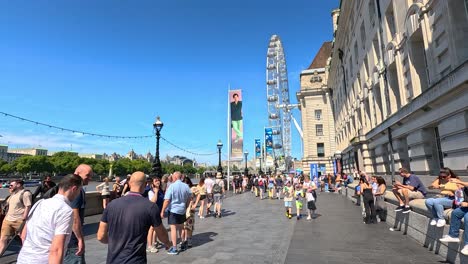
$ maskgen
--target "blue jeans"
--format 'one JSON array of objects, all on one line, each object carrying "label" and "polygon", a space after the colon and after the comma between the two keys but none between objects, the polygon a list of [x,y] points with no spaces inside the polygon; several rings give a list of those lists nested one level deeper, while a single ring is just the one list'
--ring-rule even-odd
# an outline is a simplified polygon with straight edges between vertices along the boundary
[{"label": "blue jeans", "polygon": [[429,211],[431,211],[433,218],[441,219],[445,219],[444,216],[444,208],[452,208],[454,200],[448,197],[442,197],[440,198],[429,198],[425,200],[426,207],[427,207]]},{"label": "blue jeans", "polygon": [[84,252],[81,256],[78,256],[75,254],[77,250],[77,248],[71,247],[72,248],[68,248],[65,254],[63,262],[65,264],[86,264],[85,260],[85,256]]},{"label": "blue jeans", "polygon": [[[452,237],[456,237],[458,239],[460,231],[461,221],[464,217],[464,230],[468,230],[468,207],[460,207],[455,209],[454,209],[451,214],[451,219],[450,224],[449,235]],[[468,246],[468,232],[464,231],[464,244]]]}]

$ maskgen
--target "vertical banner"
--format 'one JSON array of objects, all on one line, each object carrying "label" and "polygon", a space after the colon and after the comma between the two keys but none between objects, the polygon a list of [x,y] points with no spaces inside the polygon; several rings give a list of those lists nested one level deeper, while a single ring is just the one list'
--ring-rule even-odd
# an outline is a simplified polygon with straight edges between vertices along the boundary
[{"label": "vertical banner", "polygon": [[268,167],[273,167],[274,163],[273,150],[273,140],[272,135],[273,137],[273,132],[272,128],[265,128],[265,157],[265,166]]},{"label": "vertical banner", "polygon": [[311,164],[310,165],[310,176],[312,180],[313,178],[318,176],[318,164],[313,164],[315,163]]},{"label": "vertical banner", "polygon": [[242,101],[242,90],[230,90],[229,93],[230,109],[231,131],[231,143],[230,156],[232,160],[243,160],[243,124]]},{"label": "vertical banner", "polygon": [[337,173],[337,162],[334,158],[333,163],[333,167],[334,175],[338,174]]},{"label": "vertical banner", "polygon": [[259,139],[255,139],[255,155],[256,163],[256,167],[260,167],[261,150],[261,140]]},{"label": "vertical banner", "polygon": [[318,166],[318,170],[321,174],[322,175],[326,175],[326,165],[324,164],[319,164]]}]

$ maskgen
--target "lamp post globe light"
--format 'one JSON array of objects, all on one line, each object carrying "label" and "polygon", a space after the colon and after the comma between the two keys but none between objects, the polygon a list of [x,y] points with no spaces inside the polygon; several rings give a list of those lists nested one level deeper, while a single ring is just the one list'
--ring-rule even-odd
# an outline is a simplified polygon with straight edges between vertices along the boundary
[{"label": "lamp post globe light", "polygon": [[221,150],[223,146],[222,142],[221,141],[220,139],[217,144],[218,152],[219,155],[218,162],[219,160],[218,165],[217,171],[221,173],[223,172],[222,166],[221,163]]},{"label": "lamp post globe light", "polygon": [[248,156],[249,152],[247,150],[244,152],[245,160],[245,165],[244,174],[247,178],[248,174],[248,169],[247,165],[248,161]]},{"label": "lamp post globe light", "polygon": [[153,177],[161,177],[162,175],[162,168],[160,160],[159,151],[160,132],[162,129],[164,124],[163,123],[160,119],[159,115],[153,125],[156,135],[156,152],[154,161],[152,166],[152,170],[150,174]]}]

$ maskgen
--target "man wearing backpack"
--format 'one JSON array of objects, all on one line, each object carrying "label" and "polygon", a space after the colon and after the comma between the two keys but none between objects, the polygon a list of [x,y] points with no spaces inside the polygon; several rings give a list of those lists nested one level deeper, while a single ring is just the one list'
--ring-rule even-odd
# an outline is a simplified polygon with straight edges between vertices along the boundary
[{"label": "man wearing backpack", "polygon": [[8,206],[5,217],[2,224],[0,239],[0,253],[3,253],[7,244],[9,238],[13,237],[22,229],[23,223],[27,218],[30,209],[32,204],[32,195],[30,191],[24,189],[24,182],[21,180],[15,180],[10,182],[9,189],[10,195],[5,200]]}]

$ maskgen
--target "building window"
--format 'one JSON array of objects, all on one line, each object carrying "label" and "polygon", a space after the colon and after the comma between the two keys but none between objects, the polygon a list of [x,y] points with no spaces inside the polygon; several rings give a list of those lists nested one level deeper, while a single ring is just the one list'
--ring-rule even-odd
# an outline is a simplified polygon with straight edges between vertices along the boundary
[{"label": "building window", "polygon": [[320,157],[325,157],[325,154],[324,143],[317,143],[317,156]]},{"label": "building window", "polygon": [[364,21],[363,21],[360,28],[361,38],[362,46],[363,50],[365,48],[366,38],[366,34]]},{"label": "building window", "polygon": [[316,136],[323,136],[323,125],[321,124],[317,124],[316,127]]},{"label": "building window", "polygon": [[392,39],[396,32],[395,19],[394,17],[393,6],[391,3],[386,13],[385,12],[385,16],[387,24],[388,32],[390,36],[390,39]]},{"label": "building window", "polygon": [[311,77],[310,81],[311,83],[318,82],[322,82],[322,78],[319,76],[315,76]]},{"label": "building window", "polygon": [[356,59],[356,63],[357,65],[359,60],[358,57],[359,59],[358,55],[359,55],[358,49],[358,45],[356,41],[354,44],[354,56]]},{"label": "building window", "polygon": [[372,1],[369,1],[368,10],[370,20],[373,22],[375,13],[375,5],[374,0],[370,0]]},{"label": "building window", "polygon": [[439,168],[440,169],[445,167],[444,164],[444,155],[442,150],[440,136],[438,127],[435,127],[434,129],[435,135],[437,151],[438,156]]},{"label": "building window", "polygon": [[321,120],[322,112],[322,110],[315,110],[315,119],[317,120]]}]

